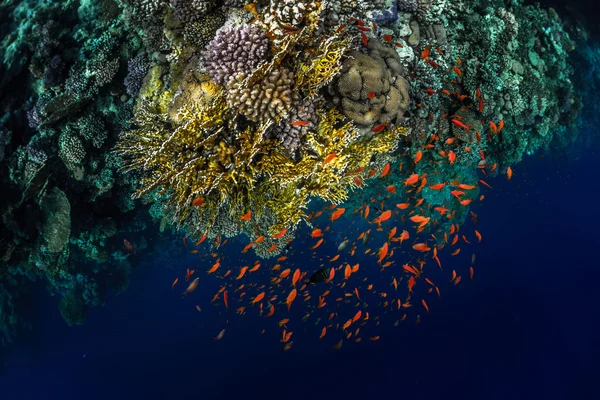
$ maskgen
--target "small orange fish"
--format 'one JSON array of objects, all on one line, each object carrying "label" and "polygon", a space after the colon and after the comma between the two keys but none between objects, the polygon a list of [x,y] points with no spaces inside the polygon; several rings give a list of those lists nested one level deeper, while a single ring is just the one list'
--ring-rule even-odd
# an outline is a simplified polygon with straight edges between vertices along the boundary
[{"label": "small orange fish", "polygon": [[331,154],[324,160],[323,165],[327,165],[329,163],[336,157],[336,153],[333,153]]},{"label": "small orange fish", "polygon": [[282,237],[287,233],[288,229],[283,228],[280,232],[279,232],[275,235],[271,237],[274,239],[278,239]]},{"label": "small orange fish", "polygon": [[200,207],[204,202],[205,201],[204,198],[200,197],[197,198],[192,201],[192,206]]},{"label": "small orange fish", "polygon": [[382,123],[373,127],[372,130],[373,133],[378,133],[384,130],[388,125],[387,123]]},{"label": "small orange fish", "polygon": [[435,190],[442,190],[445,186],[447,184],[443,183],[439,183],[441,184],[438,184],[430,186],[430,189]]},{"label": "small orange fish", "polygon": [[412,174],[411,176],[404,181],[404,184],[408,186],[409,185],[413,185],[417,183],[419,179],[419,175],[417,174]]},{"label": "small orange fish", "polygon": [[299,268],[297,268],[294,272],[292,280],[292,284],[294,287],[299,280],[301,275],[301,272]]},{"label": "small orange fish", "polygon": [[425,300],[423,298],[421,301],[426,311],[429,312],[429,308]]},{"label": "small orange fish", "polygon": [[251,304],[255,304],[259,302],[264,299],[265,293],[263,292],[261,293],[255,297],[251,303]]},{"label": "small orange fish", "polygon": [[453,151],[449,151],[448,153],[448,157],[450,164],[454,164],[454,163],[456,159],[456,155]]},{"label": "small orange fish", "polygon": [[511,167],[508,167],[507,170],[507,177],[509,181],[512,177],[513,173]]},{"label": "small orange fish", "polygon": [[296,297],[297,296],[297,292],[296,289],[293,289],[289,294],[286,299],[286,303],[289,311],[292,303]]},{"label": "small orange fish", "polygon": [[246,266],[242,267],[238,276],[236,279],[237,280],[241,279],[244,275],[246,272],[248,268],[249,267]]},{"label": "small orange fish", "polygon": [[331,221],[333,221],[339,218],[345,212],[345,208],[339,208],[334,212],[332,213],[331,217]]},{"label": "small orange fish", "polygon": [[322,339],[326,334],[326,327],[323,327],[323,328],[319,337],[319,339]]},{"label": "small orange fish", "polygon": [[289,123],[291,124],[289,125],[296,126],[304,126],[308,125],[308,122],[306,121],[294,121]]},{"label": "small orange fish", "polygon": [[391,210],[386,210],[388,211],[385,211],[378,217],[374,220],[373,221],[374,223],[381,224],[381,223],[390,219],[391,215],[392,215]]},{"label": "small orange fish", "polygon": [[432,250],[426,245],[428,244],[424,243],[418,243],[414,245],[413,244],[413,249],[418,251],[425,252]]},{"label": "small orange fish", "polygon": [[248,211],[245,215],[241,216],[240,219],[242,221],[248,221],[250,220],[252,215],[251,211]]},{"label": "small orange fish", "polygon": [[179,279],[177,277],[172,284],[172,288],[174,288],[174,287],[178,282]]},{"label": "small orange fish", "polygon": [[319,247],[323,242],[323,238],[321,238],[315,245],[310,248],[313,250]]},{"label": "small orange fish", "polygon": [[386,191],[390,193],[394,194],[396,193],[396,189],[394,185],[389,185],[386,187]]},{"label": "small orange fish", "polygon": [[373,99],[375,96],[376,98],[376,96],[375,92],[370,91],[369,93],[368,91],[368,95],[367,95],[369,99]]},{"label": "small orange fish", "polygon": [[382,179],[385,175],[386,176],[390,169],[390,164],[388,163],[383,167],[382,172],[380,176]]},{"label": "small orange fish", "polygon": [[414,159],[414,163],[417,164],[422,158],[422,153],[419,149],[416,154]]}]

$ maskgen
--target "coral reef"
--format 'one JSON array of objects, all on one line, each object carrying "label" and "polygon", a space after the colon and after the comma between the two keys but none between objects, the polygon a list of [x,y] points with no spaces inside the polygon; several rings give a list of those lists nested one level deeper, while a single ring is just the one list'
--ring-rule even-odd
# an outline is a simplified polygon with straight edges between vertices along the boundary
[{"label": "coral reef", "polygon": [[[247,236],[258,257],[273,257],[286,249],[301,224],[311,225],[310,205],[318,202],[357,208],[374,195],[374,180],[388,165],[399,161],[410,168],[391,171],[385,181],[400,187],[412,171],[436,184],[461,176],[464,184],[475,184],[478,167],[493,176],[532,153],[554,146],[566,147],[579,137],[580,114],[597,115],[597,105],[583,107],[583,102],[598,95],[598,49],[592,47],[581,25],[564,20],[553,10],[515,0],[346,0],[219,1],[203,0],[89,0],[58,2],[3,2],[0,6],[0,156],[3,197],[0,203],[0,339],[7,344],[18,330],[17,293],[31,280],[44,278],[51,294],[61,296],[60,311],[69,325],[82,323],[91,305],[101,304],[107,291],[123,292],[132,269],[178,232],[197,239],[207,236],[213,249],[221,246],[221,237]],[[454,200],[449,188],[437,191],[424,185],[416,192],[432,206],[447,206],[459,224],[469,211]],[[123,238],[138,251],[132,252],[123,246]],[[575,74],[574,63],[589,73]],[[412,163],[417,153],[424,161]]]}]

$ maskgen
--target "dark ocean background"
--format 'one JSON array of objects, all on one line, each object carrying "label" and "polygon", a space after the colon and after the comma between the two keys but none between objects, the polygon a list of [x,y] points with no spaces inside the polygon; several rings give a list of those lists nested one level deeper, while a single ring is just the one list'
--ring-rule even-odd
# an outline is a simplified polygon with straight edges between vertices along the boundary
[{"label": "dark ocean background", "polygon": [[[597,141],[564,153],[527,156],[523,162],[513,166],[514,175],[510,183],[503,177],[489,180],[494,189],[486,192],[486,200],[471,208],[479,215],[479,229],[484,239],[476,248],[475,279],[443,291],[442,298],[417,326],[412,318],[396,329],[385,323],[374,333],[382,336],[378,342],[345,343],[341,350],[333,351],[334,335],[318,341],[318,329],[311,323],[295,325],[292,350],[282,353],[275,319],[268,321],[252,312],[243,317],[208,304],[219,285],[202,284],[188,299],[180,300],[181,284],[173,292],[171,282],[188,268],[198,268],[202,277],[209,265],[198,266],[197,258],[191,257],[174,267],[165,267],[164,259],[140,266],[132,275],[129,289],[120,296],[109,295],[104,306],[92,309],[83,326],[67,327],[58,310],[59,298],[49,297],[41,287],[34,305],[33,329],[10,350],[0,377],[0,400],[55,399],[65,400],[282,398],[287,399],[371,399],[384,397],[426,399],[600,399],[600,318],[599,205],[600,147]],[[311,269],[310,260],[298,253],[285,262]],[[579,9],[588,16],[595,11],[592,1],[582,1]],[[334,239],[319,249],[323,256],[335,253]],[[226,251],[239,252],[244,243],[229,243]],[[598,136],[598,127],[592,124],[586,131],[588,137]],[[290,313],[298,321],[304,316],[300,306]],[[212,340],[223,327],[227,330],[221,342]],[[372,268],[373,279],[380,275],[379,268]],[[369,269],[368,261],[363,259],[360,269]],[[200,303],[202,313],[193,307]]]}]

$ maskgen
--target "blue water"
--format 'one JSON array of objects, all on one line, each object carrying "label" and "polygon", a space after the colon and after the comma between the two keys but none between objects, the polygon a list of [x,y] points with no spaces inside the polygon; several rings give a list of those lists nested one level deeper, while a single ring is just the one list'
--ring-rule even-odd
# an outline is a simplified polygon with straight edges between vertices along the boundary
[{"label": "blue water", "polygon": [[[442,298],[418,326],[409,321],[394,329],[388,324],[379,328],[379,342],[345,343],[340,351],[332,350],[333,336],[319,342],[316,328],[303,333],[301,323],[296,325],[293,349],[281,352],[279,328],[256,313],[241,317],[208,304],[219,285],[211,279],[183,301],[170,285],[176,275],[182,277],[185,267],[195,267],[194,262],[169,270],[159,265],[143,266],[134,272],[129,290],[120,296],[109,296],[104,307],[92,309],[84,326],[69,328],[60,318],[57,298],[41,297],[33,333],[11,352],[0,380],[0,399],[189,399],[270,398],[300,399],[375,398],[385,396],[430,399],[567,399],[600,398],[598,385],[600,352],[598,284],[600,280],[600,265],[598,261],[600,214],[598,207],[598,149],[589,149],[578,161],[532,156],[515,166],[512,182],[500,177],[490,181],[495,190],[486,192],[486,200],[472,209],[478,213],[483,242],[477,246],[476,277],[452,290],[443,289]],[[226,326],[225,338],[216,343],[212,338]],[[293,317],[300,319],[303,313],[298,306]],[[194,304],[202,305],[202,312],[195,311]]]}]

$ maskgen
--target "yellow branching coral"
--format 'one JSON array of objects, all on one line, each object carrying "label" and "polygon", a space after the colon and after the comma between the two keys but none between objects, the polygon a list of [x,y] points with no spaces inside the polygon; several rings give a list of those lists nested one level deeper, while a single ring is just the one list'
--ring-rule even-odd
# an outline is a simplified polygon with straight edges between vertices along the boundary
[{"label": "yellow branching coral", "polygon": [[351,48],[349,39],[335,34],[334,36],[327,38],[317,47],[315,55],[307,60],[301,61],[298,70],[298,79],[297,86],[302,88],[306,91],[309,98],[314,98],[320,89],[331,82],[334,77],[338,74],[342,67],[342,59],[347,50]]}]

